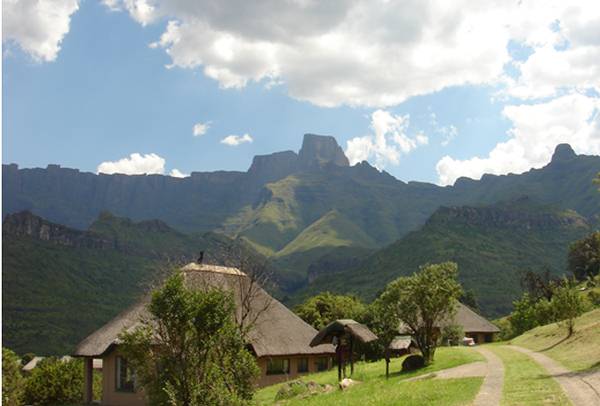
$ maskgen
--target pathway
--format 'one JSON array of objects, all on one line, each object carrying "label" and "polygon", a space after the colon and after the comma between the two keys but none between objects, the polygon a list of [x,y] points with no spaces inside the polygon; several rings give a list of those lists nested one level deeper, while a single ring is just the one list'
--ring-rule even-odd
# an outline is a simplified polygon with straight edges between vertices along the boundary
[{"label": "pathway", "polygon": [[479,392],[476,397],[474,403],[475,406],[495,406],[499,405],[502,398],[502,394],[504,378],[504,366],[500,358],[486,348],[479,347],[475,349],[487,359],[487,374],[485,377]]},{"label": "pathway", "polygon": [[572,372],[544,354],[514,345],[510,345],[507,347],[520,352],[529,356],[540,365],[554,378],[558,381],[563,390],[574,406],[600,405],[600,371],[593,371],[581,373]]}]

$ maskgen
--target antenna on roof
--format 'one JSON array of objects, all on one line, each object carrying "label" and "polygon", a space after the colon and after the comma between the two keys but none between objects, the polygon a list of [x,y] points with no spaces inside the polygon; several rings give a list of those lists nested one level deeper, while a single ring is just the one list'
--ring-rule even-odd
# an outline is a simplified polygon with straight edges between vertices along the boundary
[{"label": "antenna on roof", "polygon": [[198,264],[202,264],[204,256],[204,251],[200,251],[199,258],[198,256],[197,262]]}]

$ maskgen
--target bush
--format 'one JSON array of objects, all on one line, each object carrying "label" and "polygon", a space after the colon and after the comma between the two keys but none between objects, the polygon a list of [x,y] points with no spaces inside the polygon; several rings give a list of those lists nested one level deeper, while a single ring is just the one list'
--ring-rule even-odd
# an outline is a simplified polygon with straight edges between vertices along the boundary
[{"label": "bush", "polygon": [[15,406],[22,404],[23,396],[24,378],[21,374],[21,363],[19,357],[12,351],[6,348],[2,348],[2,405]]},{"label": "bush", "polygon": [[463,328],[459,325],[449,325],[442,328],[441,341],[441,345],[458,345],[464,336]]},{"label": "bush", "polygon": [[83,400],[83,364],[81,360],[76,359],[65,361],[60,360],[54,357],[43,359],[32,372],[25,385],[25,390],[24,399],[26,404],[39,405],[66,404],[80,402]]},{"label": "bush", "polygon": [[413,371],[424,367],[425,363],[423,356],[419,355],[410,355],[403,361],[402,366],[402,371],[404,372]]},{"label": "bush", "polygon": [[589,300],[592,305],[596,307],[600,306],[600,292],[595,291],[591,290],[593,291],[589,291],[587,295]]}]

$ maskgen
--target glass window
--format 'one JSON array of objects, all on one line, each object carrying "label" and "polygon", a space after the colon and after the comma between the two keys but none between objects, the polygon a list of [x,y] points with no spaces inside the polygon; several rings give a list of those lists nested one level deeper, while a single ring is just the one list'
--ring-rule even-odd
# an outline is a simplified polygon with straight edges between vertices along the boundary
[{"label": "glass window", "polygon": [[296,361],[298,361],[297,370],[298,373],[303,373],[308,372],[308,367],[309,363],[308,362],[308,358],[300,358]]},{"label": "glass window", "polygon": [[285,374],[289,374],[289,359],[279,358],[270,358],[267,362],[267,375]]},{"label": "glass window", "polygon": [[328,369],[328,357],[320,357],[316,359],[316,363],[315,361],[317,371],[324,371]]},{"label": "glass window", "polygon": [[116,359],[116,390],[126,392],[135,392],[135,376],[134,372],[128,365],[126,360],[122,357],[118,356]]}]

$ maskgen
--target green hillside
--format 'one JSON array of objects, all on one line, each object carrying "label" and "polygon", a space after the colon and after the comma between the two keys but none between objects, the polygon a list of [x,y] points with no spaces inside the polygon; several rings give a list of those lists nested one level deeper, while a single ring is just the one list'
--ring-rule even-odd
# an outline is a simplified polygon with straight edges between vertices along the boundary
[{"label": "green hillside", "polygon": [[2,257],[3,323],[3,345],[20,353],[31,352],[42,355],[71,353],[78,342],[135,301],[161,273],[172,266],[194,259],[200,250],[216,251],[224,237],[205,236],[188,237],[175,231],[160,222],[145,222],[137,223],[105,213],[92,226],[92,231],[84,232],[51,223],[27,213],[20,213],[6,218],[3,225]]},{"label": "green hillside", "polygon": [[568,337],[564,328],[559,323],[555,323],[535,328],[511,340],[511,343],[544,353],[558,361],[571,370],[580,371],[595,368],[600,368],[600,309],[595,309],[577,318],[575,322],[575,330],[572,336]]},{"label": "green hillside", "polygon": [[525,270],[540,270],[546,266],[556,275],[562,274],[566,266],[566,256],[568,244],[588,232],[590,228],[582,217],[571,211],[561,211],[536,205],[524,199],[508,204],[480,208],[470,207],[441,208],[428,220],[425,226],[374,254],[354,268],[338,273],[322,275],[294,297],[294,302],[319,291],[329,290],[335,292],[357,294],[368,300],[373,299],[388,282],[400,276],[411,274],[422,264],[449,261],[458,262],[460,283],[466,288],[474,291],[485,314],[489,316],[502,315],[509,312],[512,302],[520,293],[519,272]]}]

